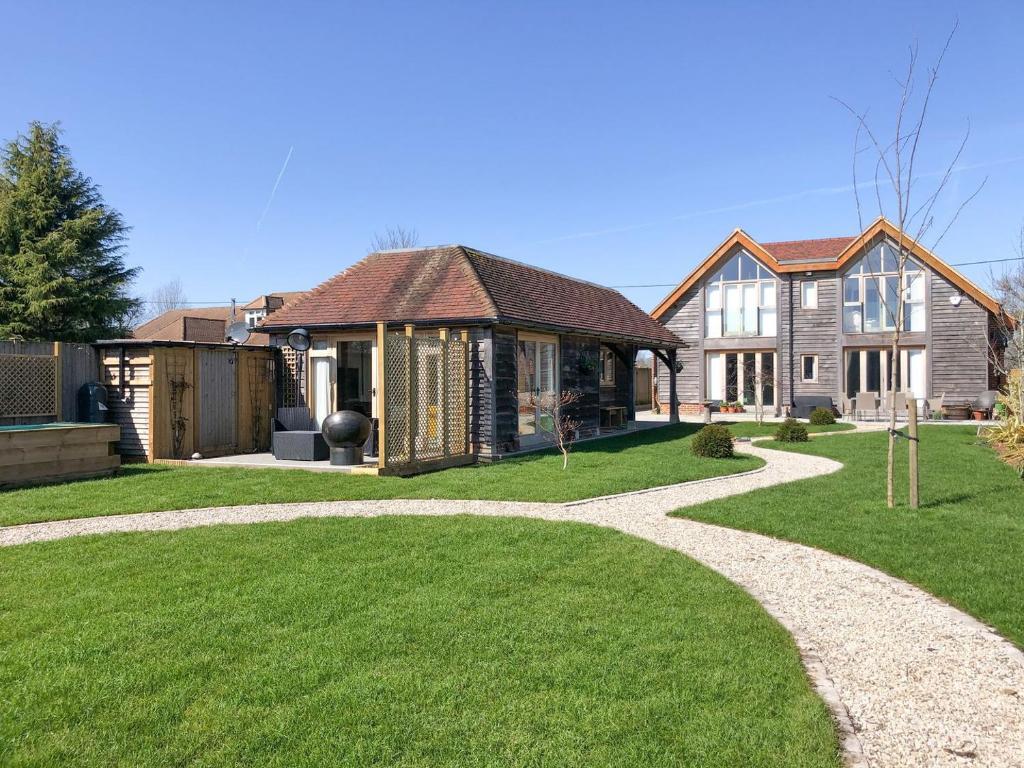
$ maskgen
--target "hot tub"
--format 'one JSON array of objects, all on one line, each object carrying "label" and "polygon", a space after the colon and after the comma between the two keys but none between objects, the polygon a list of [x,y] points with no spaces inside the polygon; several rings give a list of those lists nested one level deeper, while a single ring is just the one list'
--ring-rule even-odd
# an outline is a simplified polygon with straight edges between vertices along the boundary
[{"label": "hot tub", "polygon": [[110,424],[49,423],[28,425],[0,426],[0,489],[21,485],[93,477],[112,474],[120,467],[120,458],[114,448],[120,434],[119,426]]}]

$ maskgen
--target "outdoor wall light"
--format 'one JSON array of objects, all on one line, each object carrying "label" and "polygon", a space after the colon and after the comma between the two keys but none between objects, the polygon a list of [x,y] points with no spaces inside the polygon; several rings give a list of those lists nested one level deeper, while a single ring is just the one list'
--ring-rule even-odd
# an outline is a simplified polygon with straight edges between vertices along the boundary
[{"label": "outdoor wall light", "polygon": [[310,337],[308,331],[299,327],[288,334],[287,341],[289,347],[298,352],[303,352],[309,349],[310,345]]},{"label": "outdoor wall light", "polygon": [[958,293],[955,293],[949,297],[949,301],[952,306],[957,307],[961,304],[963,299],[962,295]]},{"label": "outdoor wall light", "polygon": [[675,371],[677,374],[682,372],[684,367],[682,360],[677,360],[674,365]]}]

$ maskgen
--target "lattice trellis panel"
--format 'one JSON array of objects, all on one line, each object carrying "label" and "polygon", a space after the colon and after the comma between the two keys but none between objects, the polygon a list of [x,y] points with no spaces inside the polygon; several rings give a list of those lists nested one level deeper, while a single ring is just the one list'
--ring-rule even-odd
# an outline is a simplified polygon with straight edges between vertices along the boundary
[{"label": "lattice trellis panel", "polygon": [[445,415],[447,426],[447,454],[458,455],[467,453],[468,442],[468,345],[460,339],[454,337],[448,343],[445,399]]},{"label": "lattice trellis panel", "polygon": [[386,465],[408,463],[411,459],[411,454],[409,438],[410,406],[409,370],[410,354],[410,341],[405,335],[395,334],[387,334],[385,338],[384,382],[385,392],[385,437],[383,449]]},{"label": "lattice trellis panel", "polygon": [[57,395],[57,357],[38,355],[0,355],[0,417],[56,416],[58,412]]},{"label": "lattice trellis panel", "polygon": [[390,333],[386,335],[385,354],[385,400],[384,457],[386,466],[435,461],[467,453],[468,398],[467,345],[458,337],[447,340],[431,335],[417,335],[411,338],[403,334]]},{"label": "lattice trellis panel", "polygon": [[287,408],[305,406],[302,383],[303,373],[303,357],[306,353],[300,353],[284,345],[281,349],[282,365],[280,379],[281,397],[281,407]]}]

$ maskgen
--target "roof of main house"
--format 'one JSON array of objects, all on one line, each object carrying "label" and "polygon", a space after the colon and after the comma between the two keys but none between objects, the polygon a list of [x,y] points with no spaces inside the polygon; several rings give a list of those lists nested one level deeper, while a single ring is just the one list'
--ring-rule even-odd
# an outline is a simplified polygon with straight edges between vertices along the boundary
[{"label": "roof of main house", "polygon": [[375,252],[320,285],[303,297],[278,310],[259,327],[263,330],[306,328],[339,328],[379,323],[448,324],[453,325],[483,322],[503,323],[568,332],[579,332],[670,348],[686,346],[682,340],[627,299],[618,291],[459,245],[449,245],[414,249]]},{"label": "roof of main house", "polygon": [[208,320],[218,320],[226,324],[230,316],[230,306],[217,306],[215,307],[198,307],[175,309],[168,310],[156,317],[136,327],[133,332],[135,339],[179,341],[184,339],[184,321],[186,317]]},{"label": "roof of main house", "polygon": [[[777,274],[837,270],[860,255],[866,246],[872,245],[880,236],[898,240],[900,236],[898,228],[881,216],[860,235],[819,239],[759,243],[739,228],[724,241],[661,302],[651,314],[659,320],[666,315],[680,298],[705,275],[713,270],[722,258],[739,245]],[[1003,311],[997,301],[931,252],[905,234],[902,239],[913,255],[992,313],[998,315]]]}]

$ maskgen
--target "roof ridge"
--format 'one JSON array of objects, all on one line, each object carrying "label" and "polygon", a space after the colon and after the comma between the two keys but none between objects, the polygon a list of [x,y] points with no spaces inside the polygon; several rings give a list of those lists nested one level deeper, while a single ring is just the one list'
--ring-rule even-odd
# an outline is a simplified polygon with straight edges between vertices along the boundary
[{"label": "roof ridge", "polygon": [[772,245],[781,245],[797,243],[814,242],[829,240],[853,240],[861,235],[844,235],[842,236],[834,236],[815,238],[809,238],[763,242],[757,241],[761,246]]},{"label": "roof ridge", "polygon": [[470,256],[470,252],[476,252],[467,246],[457,245],[453,249],[459,254],[461,263],[470,271],[475,283],[496,318],[500,315],[497,302],[491,293],[482,277],[477,270]]},{"label": "roof ridge", "polygon": [[621,292],[613,288],[581,278],[576,277],[560,272],[484,251],[468,246],[459,245],[458,247],[462,248],[468,252],[499,261],[516,265],[535,271],[551,275],[574,282],[584,284],[621,295]]}]

